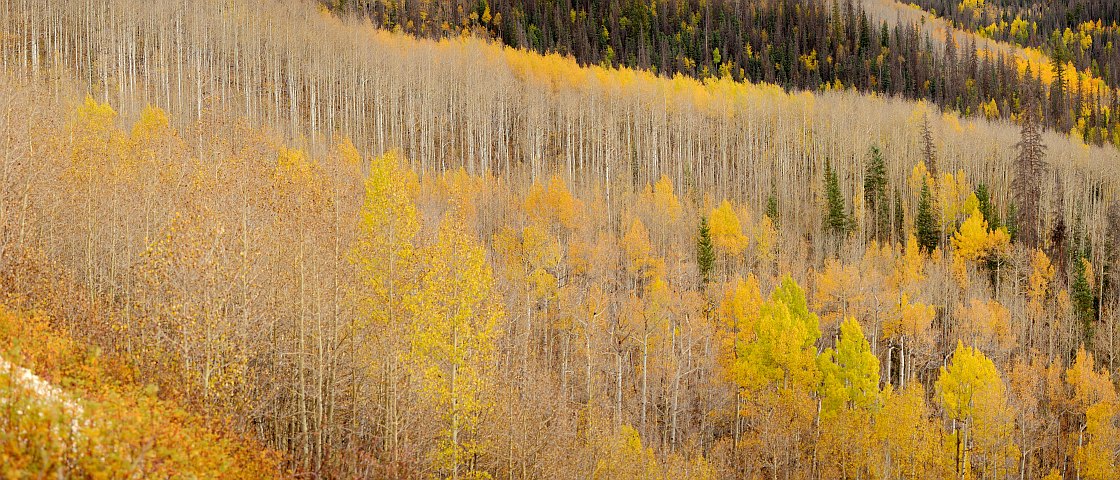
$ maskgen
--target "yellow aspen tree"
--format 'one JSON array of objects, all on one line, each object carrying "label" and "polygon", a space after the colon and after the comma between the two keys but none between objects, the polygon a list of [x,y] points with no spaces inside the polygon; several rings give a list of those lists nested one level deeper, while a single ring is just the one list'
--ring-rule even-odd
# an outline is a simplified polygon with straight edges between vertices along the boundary
[{"label": "yellow aspen tree", "polygon": [[1011,316],[1010,311],[996,300],[982,300],[973,298],[967,305],[958,305],[955,310],[959,335],[969,344],[986,351],[999,359],[1003,359],[1015,344],[1016,337],[1012,331]]},{"label": "yellow aspen tree", "polygon": [[631,290],[630,306],[624,318],[631,330],[638,333],[641,346],[641,429],[645,432],[647,426],[649,395],[650,352],[651,342],[657,341],[655,336],[665,322],[669,308],[669,288],[664,279],[664,261],[653,254],[648,232],[640,219],[635,219],[627,233],[622,239],[622,248],[626,257],[626,267],[631,279]]},{"label": "yellow aspen tree", "polygon": [[931,353],[935,342],[931,329],[933,320],[936,315],[935,307],[919,302],[911,302],[908,295],[902,294],[896,306],[890,313],[887,319],[883,324],[883,336],[898,344],[900,362],[897,373],[893,373],[888,370],[888,381],[897,376],[900,388],[905,386],[909,378],[913,365],[912,357],[917,356],[921,359]]},{"label": "yellow aspen tree", "polygon": [[908,238],[894,270],[890,277],[892,288],[898,290],[899,294],[918,294],[919,283],[926,279],[925,266],[925,259],[922,253],[916,236],[912,232]]},{"label": "yellow aspen tree", "polygon": [[527,264],[527,284],[530,288],[530,300],[547,300],[553,298],[557,291],[557,279],[553,273],[561,261],[561,255],[558,243],[550,237],[546,229],[536,224],[531,224],[522,229],[521,242],[521,248]]},{"label": "yellow aspen tree", "polygon": [[1079,477],[1091,480],[1104,480],[1117,478],[1120,471],[1117,466],[1116,453],[1120,448],[1120,428],[1116,428],[1116,417],[1120,410],[1115,402],[1098,402],[1090,406],[1085,413],[1085,427],[1083,435],[1087,438],[1083,445],[1079,445],[1075,456],[1078,466]]},{"label": "yellow aspen tree", "polygon": [[652,188],[650,194],[650,209],[648,216],[650,223],[651,235],[658,252],[668,260],[673,261],[675,256],[683,253],[676,242],[681,238],[679,234],[688,229],[682,229],[680,223],[683,213],[683,209],[680,200],[674,191],[673,185],[668,176],[662,175]]},{"label": "yellow aspen tree", "polygon": [[879,389],[879,361],[872,352],[859,323],[849,316],[840,326],[839,337],[835,348],[826,349],[819,358],[822,380],[820,390],[821,408],[817,455],[821,458],[823,474],[831,477],[856,478],[867,475],[871,468],[870,460],[873,454],[871,414],[881,406],[881,393]]},{"label": "yellow aspen tree", "polygon": [[1107,369],[1096,370],[1093,356],[1085,351],[1083,345],[1077,352],[1074,362],[1066,372],[1066,381],[1070,390],[1070,407],[1080,415],[1081,427],[1078,431],[1077,448],[1075,456],[1077,471],[1080,478],[1097,479],[1116,478],[1118,471],[1115,454],[1120,447],[1120,430],[1116,426],[1116,418],[1120,411],[1116,391]]},{"label": "yellow aspen tree", "polygon": [[100,253],[100,231],[106,229],[105,221],[97,221],[110,212],[100,211],[105,201],[99,201],[98,196],[116,190],[110,186],[115,185],[120,166],[121,155],[124,151],[124,134],[114,125],[118,113],[107,103],[98,103],[88,94],[65,129],[70,150],[64,154],[69,157],[62,176],[66,193],[70,193],[73,211],[81,212],[84,222],[68,222],[67,227],[79,230],[75,234],[83,237],[82,254],[84,264],[81,271],[89,299],[93,299],[101,262],[96,261]]},{"label": "yellow aspen tree", "polygon": [[808,437],[817,410],[813,396],[820,382],[820,372],[815,345],[820,336],[819,321],[817,315],[809,311],[803,290],[787,275],[768,300],[760,306],[758,319],[750,328],[751,340],[740,346],[734,373],[736,382],[743,390],[746,401],[743,410],[751,433],[749,437],[752,448],[760,453],[763,464],[773,477],[785,472],[796,461],[798,448]]},{"label": "yellow aspen tree", "polygon": [[[1046,400],[1046,389],[1050,387],[1047,376],[1048,372],[1043,355],[1035,354],[1030,359],[1022,357],[1016,359],[1012,362],[1007,375],[1010,394],[1017,417],[1016,437],[1019,445],[1024,454],[1020,464],[1021,472],[1025,475],[1042,475],[1045,470],[1045,464],[1032,465],[1031,452],[1037,451],[1050,440],[1047,436],[1055,432],[1050,422],[1050,414]],[[1061,386],[1060,371],[1056,368],[1054,382]]]},{"label": "yellow aspen tree", "polygon": [[582,208],[581,202],[576,199],[569,190],[566,183],[557,175],[553,175],[550,179],[548,187],[548,193],[546,204],[551,211],[553,216],[558,223],[565,228],[570,230],[576,228],[579,217],[579,213]]},{"label": "yellow aspen tree", "polygon": [[756,261],[761,265],[767,266],[773,264],[775,260],[775,250],[778,245],[778,232],[771,218],[767,215],[763,215],[755,229],[754,241],[755,249],[754,249]]},{"label": "yellow aspen tree", "polygon": [[285,348],[299,353],[293,357],[294,371],[291,377],[296,395],[296,415],[301,438],[302,459],[306,462],[312,460],[315,452],[321,452],[319,423],[323,418],[315,413],[323,411],[323,378],[327,369],[324,359],[330,341],[324,338],[323,318],[317,315],[310,306],[316,300],[315,260],[322,257],[315,255],[316,248],[327,243],[318,235],[324,232],[324,228],[285,228],[285,223],[292,217],[300,218],[310,226],[317,219],[325,218],[330,206],[328,183],[318,162],[309,158],[304,151],[281,147],[271,173],[271,204],[275,221],[273,237],[289,247],[284,250],[289,254],[273,254],[274,260],[283,265],[277,276],[287,274],[280,279],[279,293],[290,302],[287,307],[275,307],[292,319],[292,328],[288,329],[293,344]]},{"label": "yellow aspen tree", "polygon": [[983,217],[978,208],[974,208],[969,217],[954,234],[951,240],[954,249],[955,255],[972,262],[991,262],[1006,255],[1010,248],[1010,236],[1004,227],[994,230],[989,229],[988,223]]},{"label": "yellow aspen tree", "polygon": [[940,459],[940,430],[937,422],[932,417],[921,382],[912,382],[899,391],[889,386],[883,391],[883,407],[874,413],[874,438],[880,449],[881,460],[875,463],[879,478],[903,478],[944,477],[953,474],[945,471]]},{"label": "yellow aspen tree", "polygon": [[[135,181],[126,186],[125,201],[132,203],[140,212],[133,211],[129,223],[133,227],[132,240],[149,245],[156,240],[158,230],[174,208],[174,199],[180,195],[180,188],[175,188],[186,166],[186,145],[175,130],[170,128],[167,116],[159,107],[147,106],[131,130],[128,140],[129,146],[129,169],[135,170],[135,175],[129,175]],[[135,318],[130,308],[121,319],[121,328],[127,330],[147,322],[142,318]],[[123,249],[133,262],[137,261],[131,249]],[[142,250],[135,253],[138,257]],[[142,337],[144,333],[137,331]]]},{"label": "yellow aspen tree", "polygon": [[[141,186],[146,190],[165,189],[175,181],[183,167],[182,160],[186,153],[183,141],[175,130],[170,127],[169,120],[164,111],[157,107],[148,105],[141,113],[140,117],[130,131],[129,140],[133,158],[130,167],[153,177],[153,184]],[[149,210],[154,207],[148,204],[158,200],[145,197],[145,218],[154,214]],[[149,230],[151,220],[145,219],[145,231]]]},{"label": "yellow aspen tree", "polygon": [[544,186],[535,181],[529,187],[524,199],[523,210],[531,220],[537,220],[547,224],[551,220],[551,215],[547,203],[547,193]]},{"label": "yellow aspen tree", "polygon": [[740,356],[746,343],[754,339],[754,325],[758,318],[763,299],[757,279],[752,273],[746,280],[736,277],[731,284],[719,306],[717,316],[719,323],[715,329],[719,343],[717,359],[725,380],[735,384],[735,405],[732,414],[734,420],[732,440],[737,448],[742,432],[742,424],[739,418],[742,412],[743,390],[738,384],[738,370],[742,368]]},{"label": "yellow aspen tree", "polygon": [[816,290],[814,294],[815,307],[821,315],[821,327],[827,332],[831,332],[839,326],[844,316],[849,315],[863,314],[864,288],[858,264],[844,264],[833,258],[826,260],[824,269],[816,275]]},{"label": "yellow aspen tree", "polygon": [[485,474],[474,469],[473,459],[486,451],[485,442],[476,435],[481,420],[494,402],[488,392],[491,384],[497,322],[503,316],[499,305],[491,299],[492,275],[483,248],[464,231],[464,227],[454,213],[449,213],[441,220],[437,242],[423,250],[427,262],[418,289],[405,300],[414,323],[409,333],[409,351],[406,358],[420,381],[420,398],[432,409],[439,423],[438,446],[431,454],[431,460],[441,474],[454,478],[485,478]]},{"label": "yellow aspen tree", "polygon": [[709,221],[711,230],[712,241],[717,250],[725,260],[725,262],[739,258],[743,251],[748,245],[749,240],[743,233],[739,217],[735,212],[729,201],[725,200],[711,212]]},{"label": "yellow aspen tree", "polygon": [[1031,271],[1028,281],[1027,291],[1028,299],[1027,312],[1030,323],[1027,327],[1027,344],[1032,346],[1041,339],[1035,338],[1042,333],[1037,331],[1044,322],[1047,308],[1047,301],[1051,293],[1051,284],[1055,275],[1055,270],[1048,256],[1040,249],[1036,249],[1031,258]]},{"label": "yellow aspen tree", "polygon": [[[354,345],[350,353],[355,361],[353,368],[371,368],[370,373],[384,385],[383,409],[385,417],[382,422],[387,450],[397,452],[404,437],[403,411],[407,407],[406,392],[400,390],[401,380],[408,374],[399,362],[407,346],[404,341],[411,324],[411,315],[404,307],[404,300],[418,287],[417,235],[421,227],[415,199],[420,184],[412,170],[404,166],[395,153],[389,153],[371,160],[369,173],[364,183],[365,195],[358,223],[359,234],[349,253],[349,261],[357,268],[360,280],[355,292],[359,315],[349,324],[350,336],[375,339],[367,345]],[[353,382],[350,394],[356,395],[357,382]]]},{"label": "yellow aspen tree", "polygon": [[615,435],[600,442],[599,450],[600,456],[591,475],[591,479],[614,480],[645,480],[663,478],[662,470],[652,449],[642,445],[641,437],[638,431],[629,425],[622,425]]},{"label": "yellow aspen tree", "polygon": [[626,270],[631,275],[636,286],[641,286],[654,277],[660,276],[664,267],[662,261],[653,255],[653,247],[650,241],[649,233],[644,224],[640,219],[635,218],[627,232],[621,240],[621,245],[626,256]]},{"label": "yellow aspen tree", "polygon": [[678,221],[681,217],[682,211],[682,207],[678,198],[674,192],[672,183],[666,175],[662,175],[653,187],[654,203],[656,209],[659,215],[664,215],[667,224],[671,225]]},{"label": "yellow aspen tree", "polygon": [[550,179],[546,187],[534,182],[531,186],[525,200],[524,209],[531,220],[542,222],[550,227],[561,226],[570,230],[576,227],[582,205],[572,195],[563,179],[554,174]]},{"label": "yellow aspen tree", "polygon": [[[952,173],[946,172],[937,181],[937,188],[935,192],[937,198],[936,203],[939,212],[940,224],[940,231],[947,232],[956,221],[958,213],[962,206],[961,192],[958,188],[958,182],[956,178]],[[966,185],[964,192],[970,192]],[[963,171],[961,175],[963,178]]]},{"label": "yellow aspen tree", "polygon": [[908,179],[908,186],[910,187],[911,193],[915,198],[921,190],[924,185],[929,186],[931,191],[936,191],[933,178],[924,162],[918,162],[912,169]]},{"label": "yellow aspen tree", "polygon": [[948,365],[941,367],[939,378],[936,383],[937,397],[945,413],[952,422],[952,431],[948,433],[948,441],[955,445],[953,456],[957,476],[1004,477],[1016,471],[1020,453],[1012,438],[1014,427],[1014,414],[1007,402],[1005,385],[993,362],[978,350],[959,343]]},{"label": "yellow aspen tree", "polygon": [[837,411],[843,408],[870,410],[879,406],[880,402],[879,377],[879,361],[871,352],[870,346],[858,321],[848,316],[840,326],[839,338],[835,348],[826,349],[821,356],[822,383],[821,392],[825,411]]}]

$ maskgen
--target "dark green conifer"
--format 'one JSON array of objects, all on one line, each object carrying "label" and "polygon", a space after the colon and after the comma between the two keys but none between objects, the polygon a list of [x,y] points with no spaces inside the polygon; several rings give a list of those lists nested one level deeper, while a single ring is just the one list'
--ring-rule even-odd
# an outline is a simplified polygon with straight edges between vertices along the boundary
[{"label": "dark green conifer", "polygon": [[699,269],[701,283],[701,287],[707,284],[710,280],[711,273],[714,267],[715,260],[713,246],[710,233],[710,228],[706,217],[701,217],[697,242],[697,262]]},{"label": "dark green conifer", "polygon": [[939,227],[933,215],[933,210],[931,194],[928,184],[923,184],[919,201],[918,212],[915,222],[915,227],[917,231],[917,237],[920,247],[927,252],[931,252],[938,247],[941,235]]},{"label": "dark green conifer", "polygon": [[825,229],[834,233],[840,236],[846,235],[851,229],[851,223],[849,217],[845,211],[845,202],[842,194],[840,190],[837,176],[830,164],[826,163],[825,178],[826,200],[826,208],[824,224]]}]

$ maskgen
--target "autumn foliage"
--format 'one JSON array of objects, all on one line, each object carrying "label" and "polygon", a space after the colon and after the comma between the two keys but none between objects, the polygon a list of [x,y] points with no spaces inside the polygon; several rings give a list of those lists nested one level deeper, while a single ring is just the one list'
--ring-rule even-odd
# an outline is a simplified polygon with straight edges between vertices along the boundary
[{"label": "autumn foliage", "polygon": [[[7,367],[0,375],[0,454],[17,476],[425,478],[898,478],[1115,477],[1117,311],[1120,256],[1105,224],[1118,200],[1117,151],[1050,134],[1041,136],[1049,161],[1034,216],[1040,244],[1023,241],[1013,194],[1015,126],[941,113],[930,105],[838,92],[811,94],[718,78],[698,79],[595,66],[465,38],[434,42],[374,29],[303,4],[221,3],[180,18],[169,1],[135,9],[107,0],[117,22],[94,28],[102,11],[73,1],[76,16],[59,17],[34,2],[6,2],[2,20],[28,42],[2,42],[0,140],[0,360],[29,369],[53,387],[37,395]],[[71,54],[77,41],[105,46],[95,61]],[[44,415],[13,415],[14,404]]]}]

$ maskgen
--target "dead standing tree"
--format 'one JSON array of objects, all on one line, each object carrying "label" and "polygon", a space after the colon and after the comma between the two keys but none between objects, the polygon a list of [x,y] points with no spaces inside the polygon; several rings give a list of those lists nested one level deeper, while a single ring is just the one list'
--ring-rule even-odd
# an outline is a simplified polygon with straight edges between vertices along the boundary
[{"label": "dead standing tree", "polygon": [[1039,215],[1041,191],[1041,180],[1046,170],[1045,151],[1040,130],[1034,117],[1035,113],[1033,109],[1029,109],[1023,113],[1020,140],[1015,146],[1018,152],[1015,162],[1016,176],[1012,183],[1013,196],[1017,207],[1017,223],[1019,240],[1030,248],[1036,248],[1039,243]]}]

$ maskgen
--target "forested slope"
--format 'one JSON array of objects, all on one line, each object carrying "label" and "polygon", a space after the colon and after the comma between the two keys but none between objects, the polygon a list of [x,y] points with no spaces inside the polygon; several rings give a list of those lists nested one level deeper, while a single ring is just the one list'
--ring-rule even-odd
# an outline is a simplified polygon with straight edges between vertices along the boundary
[{"label": "forested slope", "polygon": [[[1033,84],[1035,89],[1047,88],[1047,94],[1041,98],[1041,112],[1054,129],[1087,138],[1095,134],[1085,126],[1096,124],[1102,116],[1110,116],[1117,108],[1105,102],[1117,85],[1117,63],[1120,59],[1112,46],[1118,27],[1106,7],[1098,6],[1087,11],[1084,7],[1091,2],[1069,2],[1059,5],[1038,3],[1021,7],[971,1],[956,3],[949,11],[936,8],[926,11],[914,3],[906,4],[892,0],[867,0],[868,9],[876,17],[920,25],[925,34],[945,48],[945,39],[954,38],[958,44],[978,44],[982,55],[1005,55],[1018,65],[1020,73],[1026,76],[1028,65],[1037,77]],[[1038,21],[1051,25],[1052,30],[1041,30]],[[936,0],[921,3],[943,5]],[[1074,18],[1088,18],[1076,23]],[[1009,15],[1012,10],[1023,14]]]},{"label": "forested slope", "polygon": [[[1028,476],[1114,478],[1117,346],[1118,151],[1037,129],[1025,114],[1022,125],[943,113],[934,105],[848,91],[788,93],[782,87],[591,66],[469,38],[424,40],[337,18],[310,3],[157,1],[141,6],[122,1],[6,2],[0,8],[2,30],[0,272],[21,305],[54,305],[54,323],[132,364],[138,381],[283,453],[290,469],[329,477],[708,478],[895,478]],[[41,286],[56,274],[74,278],[68,289]],[[86,316],[95,300],[105,315]]]},{"label": "forested slope", "polygon": [[963,29],[978,32],[982,35],[1027,47],[1039,48],[1052,56],[1059,55],[1076,64],[1081,70],[1094,72],[1098,77],[1115,78],[1120,65],[1114,46],[1120,32],[1120,3],[1097,0],[1077,0],[1064,2],[988,0],[958,2],[942,0],[918,0],[915,4],[926,10],[949,20]]},{"label": "forested slope", "polygon": [[[101,350],[81,344],[41,312],[23,313],[4,307],[0,309],[0,435],[0,473],[6,478],[223,478],[239,479],[284,478],[291,473],[283,470],[280,456],[212,421],[184,411],[174,402],[159,398],[156,385],[137,385],[131,367],[116,355],[105,356]],[[5,289],[5,303],[21,303],[6,295],[13,290]]]},{"label": "forested slope", "polygon": [[[340,11],[355,13],[381,27],[434,38],[455,37],[465,31],[494,38],[507,45],[541,52],[571,55],[583,65],[627,66],[669,75],[679,73],[696,78],[722,77],[778,84],[788,89],[818,90],[847,88],[930,101],[965,115],[1010,118],[1019,114],[1027,103],[1043,106],[1043,122],[1061,133],[1073,133],[1093,143],[1117,143],[1117,112],[1115,53],[1098,40],[1095,56],[1103,61],[1095,66],[1083,60],[1069,65],[1070,55],[1054,58],[1036,49],[1029,50],[974,35],[973,27],[961,32],[914,7],[891,0],[816,0],[716,1],[676,0],[657,2],[634,0],[499,0],[491,2],[396,2],[392,1],[348,2],[322,1]],[[1069,38],[1067,51],[1084,51],[1081,42]]]}]

